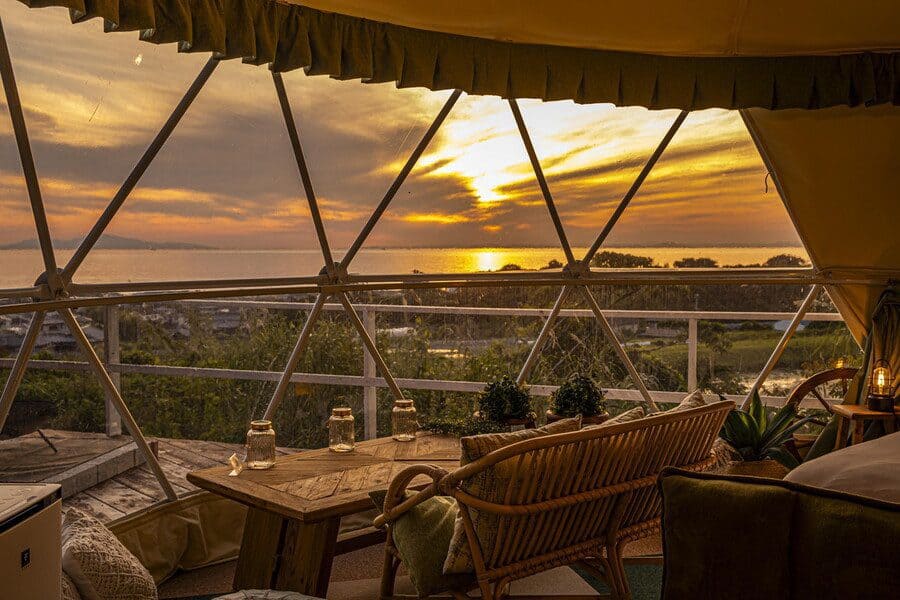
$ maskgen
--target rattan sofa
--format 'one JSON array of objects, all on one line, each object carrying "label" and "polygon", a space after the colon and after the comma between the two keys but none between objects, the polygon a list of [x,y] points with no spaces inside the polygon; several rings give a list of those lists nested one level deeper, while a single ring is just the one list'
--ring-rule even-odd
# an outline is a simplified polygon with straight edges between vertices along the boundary
[{"label": "rattan sofa", "polygon": [[[719,402],[699,408],[660,414],[621,424],[585,428],[567,433],[541,436],[507,445],[451,472],[434,466],[416,464],[400,473],[391,483],[384,504],[384,511],[375,524],[388,524],[386,551],[381,598],[394,598],[394,578],[402,559],[393,538],[394,525],[401,516],[436,496],[451,496],[458,505],[458,519],[462,519],[474,569],[469,585],[449,590],[455,598],[468,598],[467,592],[479,588],[482,598],[508,598],[510,582],[562,565],[582,562],[604,576],[615,598],[629,598],[629,589],[622,562],[623,545],[659,531],[661,502],[656,480],[663,467],[675,466],[690,470],[703,470],[712,464],[710,449],[733,402]],[[500,502],[496,493],[489,498],[471,494],[473,480],[494,474],[505,483]],[[486,545],[472,516],[477,512],[482,526],[487,516],[497,536]],[[407,489],[414,480],[420,482],[423,475],[430,478],[432,483],[417,493]]]}]

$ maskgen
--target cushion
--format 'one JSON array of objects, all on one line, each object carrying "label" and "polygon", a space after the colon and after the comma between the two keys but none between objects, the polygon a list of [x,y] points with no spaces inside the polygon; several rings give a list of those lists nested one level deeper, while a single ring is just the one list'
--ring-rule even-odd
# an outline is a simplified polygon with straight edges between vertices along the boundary
[{"label": "cushion", "polygon": [[82,600],[74,583],[69,576],[62,572],[61,581],[61,600]]},{"label": "cushion", "polygon": [[[870,506],[851,498],[826,497],[807,493],[798,493],[791,538],[792,598],[814,599],[835,598],[897,598],[900,587],[900,572],[896,561],[897,541],[900,537],[900,506],[894,505],[893,510]],[[822,492],[829,495],[836,492]]]},{"label": "cushion", "polygon": [[[475,583],[471,573],[444,575],[443,567],[453,533],[458,511],[458,505],[452,497],[435,496],[417,505],[399,517],[391,526],[392,537],[403,564],[420,597],[424,597],[453,589],[465,590]],[[386,491],[381,491],[370,494],[376,506],[382,510]],[[407,492],[407,497],[411,496],[412,492]]]},{"label": "cushion", "polygon": [[848,447],[814,459],[799,466],[787,475],[786,480],[816,487],[836,490],[883,500],[900,503],[900,433],[894,433],[877,439]]},{"label": "cushion", "polygon": [[590,425],[586,426],[585,429],[590,429],[610,426],[625,423],[643,418],[646,414],[644,407],[638,405],[638,407],[628,410],[600,424]]},{"label": "cushion", "polygon": [[777,487],[756,485],[726,480],[703,480],[676,475],[662,477],[663,506],[664,600],[726,598],[730,600],[787,599],[792,573],[784,552],[791,544],[791,524],[794,504],[791,492]]},{"label": "cushion", "polygon": [[[573,418],[563,419],[536,429],[528,429],[505,433],[495,433],[464,437],[460,439],[461,451],[460,466],[470,463],[500,448],[517,442],[542,436],[576,431],[581,428],[581,417],[577,416]],[[502,462],[474,476],[462,484],[462,489],[471,495],[493,502],[503,502],[511,478],[504,473]],[[449,574],[470,573],[474,570],[470,550],[461,516],[457,516],[452,538],[444,565],[444,572]],[[475,510],[469,509],[477,536],[485,556],[490,555],[496,541],[498,519],[496,515],[482,514]]]},{"label": "cushion", "polygon": [[776,480],[727,477],[665,469],[659,479],[663,497],[664,600],[699,599],[755,599],[816,600],[826,598],[893,598],[900,587],[900,571],[896,567],[896,540],[900,538],[900,505]]},{"label": "cushion", "polygon": [[146,569],[100,521],[72,507],[66,513],[63,519],[62,538],[62,568],[73,582],[83,600],[156,600],[158,596],[154,580]]},{"label": "cushion", "polygon": [[470,463],[502,447],[524,440],[544,435],[548,435],[573,431],[580,429],[581,423],[581,415],[575,417],[560,420],[535,429],[525,429],[509,432],[483,434],[471,436],[467,436],[460,438],[461,453],[460,458],[460,466]]},{"label": "cushion", "polygon": [[706,402],[700,390],[697,389],[687,396],[675,407],[664,412],[675,412],[687,410],[704,406],[706,406]]}]

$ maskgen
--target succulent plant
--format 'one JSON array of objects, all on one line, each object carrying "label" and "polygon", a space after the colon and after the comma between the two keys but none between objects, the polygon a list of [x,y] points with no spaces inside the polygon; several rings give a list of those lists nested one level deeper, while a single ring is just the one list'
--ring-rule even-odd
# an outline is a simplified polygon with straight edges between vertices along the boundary
[{"label": "succulent plant", "polygon": [[798,465],[798,460],[783,447],[791,438],[794,432],[808,422],[809,418],[798,419],[798,407],[793,404],[784,405],[769,418],[759,396],[755,389],[752,394],[749,410],[734,409],[728,414],[719,436],[734,448],[740,455],[744,461],[759,461],[769,459],[774,459],[791,470]]}]

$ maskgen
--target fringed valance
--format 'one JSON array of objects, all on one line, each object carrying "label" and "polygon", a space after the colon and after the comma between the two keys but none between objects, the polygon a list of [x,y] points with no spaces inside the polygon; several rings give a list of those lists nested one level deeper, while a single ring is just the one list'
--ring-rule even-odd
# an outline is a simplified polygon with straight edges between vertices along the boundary
[{"label": "fringed valance", "polygon": [[309,74],[377,82],[396,82],[399,87],[424,87],[432,90],[460,89],[468,93],[548,100],[571,99],[579,103],[611,103],[621,106],[635,105],[658,109],[749,108],[816,108],[900,103],[900,53],[859,53],[834,56],[750,57],[678,57],[507,42],[422,30],[326,12],[275,0],[20,0],[31,7],[60,6],[69,8],[73,22],[102,17],[107,31],[140,31],[141,39],[156,43],[177,43],[181,52],[210,52],[221,58],[239,58],[251,64],[268,64],[278,73],[303,68]]}]

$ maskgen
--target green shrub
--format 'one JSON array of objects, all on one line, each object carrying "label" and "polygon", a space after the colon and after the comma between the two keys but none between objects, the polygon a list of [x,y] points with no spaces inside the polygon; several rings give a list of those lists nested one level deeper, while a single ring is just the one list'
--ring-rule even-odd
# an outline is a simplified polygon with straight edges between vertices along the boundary
[{"label": "green shrub", "polygon": [[571,417],[578,415],[589,417],[605,412],[606,408],[603,393],[591,378],[578,372],[567,379],[553,395],[552,402],[552,409],[558,416]]},{"label": "green shrub", "polygon": [[501,380],[489,383],[479,398],[479,409],[482,416],[495,422],[502,422],[508,419],[523,419],[527,417],[531,410],[529,393],[525,387],[519,385],[508,376],[504,376]]},{"label": "green shrub", "polygon": [[476,417],[472,415],[459,418],[445,417],[436,417],[425,421],[422,425],[423,429],[435,433],[447,435],[452,435],[460,437],[488,433],[496,433],[504,429],[496,422],[483,417]]}]

